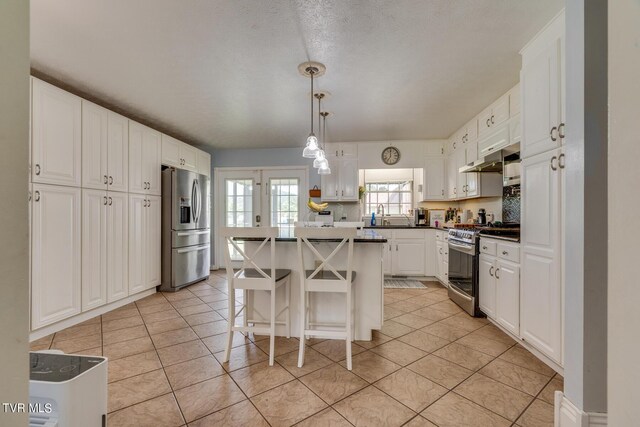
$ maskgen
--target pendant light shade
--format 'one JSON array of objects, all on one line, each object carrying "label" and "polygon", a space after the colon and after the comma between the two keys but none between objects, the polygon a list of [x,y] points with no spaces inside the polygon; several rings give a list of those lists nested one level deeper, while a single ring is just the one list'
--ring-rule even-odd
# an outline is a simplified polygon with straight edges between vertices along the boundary
[{"label": "pendant light shade", "polygon": [[325,162],[318,170],[318,174],[321,175],[327,175],[331,174],[331,170],[326,159],[323,161]]},{"label": "pendant light shade", "polygon": [[320,148],[316,154],[313,164],[313,168],[320,168],[323,163],[323,161],[328,163],[325,156],[324,150],[321,149]]},{"label": "pendant light shade", "polygon": [[313,125],[314,125],[313,97],[314,92],[313,85],[314,79],[314,75],[319,71],[318,68],[310,65],[304,70],[309,74],[311,81],[311,130],[306,142],[306,145],[303,151],[303,157],[308,158],[315,158],[318,151],[318,140],[314,133]]}]

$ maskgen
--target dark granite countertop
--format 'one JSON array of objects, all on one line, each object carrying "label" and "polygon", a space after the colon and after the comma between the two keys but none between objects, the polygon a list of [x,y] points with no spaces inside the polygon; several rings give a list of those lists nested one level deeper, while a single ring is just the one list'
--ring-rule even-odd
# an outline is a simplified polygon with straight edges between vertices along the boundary
[{"label": "dark granite countertop", "polygon": [[[369,229],[363,229],[358,231],[358,235],[354,239],[354,243],[386,243],[388,240],[373,230]],[[276,237],[276,242],[296,242],[296,237]],[[327,242],[340,242],[340,239],[309,239],[310,241]],[[237,238],[234,240],[243,241],[261,241],[265,239],[260,238]]]},{"label": "dark granite countertop", "polygon": [[415,229],[417,230],[432,229],[444,231],[448,231],[449,227],[442,227],[420,226],[398,225],[382,225],[378,226],[365,226],[364,229]]},{"label": "dark granite countertop", "polygon": [[481,233],[483,232],[480,232],[479,237],[482,238],[494,239],[498,240],[502,240],[511,242],[518,243],[520,242],[520,238],[519,236],[515,236],[495,235],[486,235]]}]

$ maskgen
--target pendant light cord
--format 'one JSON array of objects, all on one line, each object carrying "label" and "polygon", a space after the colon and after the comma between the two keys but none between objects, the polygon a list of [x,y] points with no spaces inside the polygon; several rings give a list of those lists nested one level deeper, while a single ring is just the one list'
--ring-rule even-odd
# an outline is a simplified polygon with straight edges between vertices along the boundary
[{"label": "pendant light cord", "polygon": [[319,93],[318,99],[318,103],[319,109],[318,107],[319,117],[318,115],[319,119],[318,127],[321,138],[319,138],[319,144],[324,151],[323,140],[324,136],[322,127],[321,126],[321,119],[322,115],[321,102],[322,97]]},{"label": "pendant light cord", "polygon": [[314,124],[314,114],[313,107],[314,87],[313,85],[314,81],[314,71],[315,70],[311,69],[309,70],[311,81],[311,97],[310,95],[311,101],[311,134],[313,134]]}]

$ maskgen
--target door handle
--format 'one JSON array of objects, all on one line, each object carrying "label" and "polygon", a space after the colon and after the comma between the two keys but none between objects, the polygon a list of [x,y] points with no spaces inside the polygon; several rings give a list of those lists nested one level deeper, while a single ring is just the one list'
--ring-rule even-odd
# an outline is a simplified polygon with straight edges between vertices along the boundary
[{"label": "door handle", "polygon": [[107,196],[103,196],[103,205],[107,205]]},{"label": "door handle", "polygon": [[35,167],[35,175],[39,176],[41,171],[41,168],[39,164],[36,164]]},{"label": "door handle", "polygon": [[490,276],[494,277],[493,271],[494,267],[492,265],[489,270],[489,272]]},{"label": "door handle", "polygon": [[111,176],[109,176],[109,185],[113,185],[113,177]]},{"label": "door handle", "polygon": [[558,160],[556,156],[553,156],[550,161],[550,165],[552,170],[555,171],[557,170],[557,165],[554,166],[554,161]]},{"label": "door handle", "polygon": [[108,184],[108,179],[107,175],[104,175],[103,182],[104,180],[104,184]]},{"label": "door handle", "polygon": [[112,197],[107,198],[109,199],[109,201],[108,205],[111,206],[112,204]]},{"label": "door handle", "polygon": [[398,244],[396,244],[396,251],[398,251]]},{"label": "door handle", "polygon": [[550,131],[550,137],[552,141],[557,141],[557,137],[554,137],[554,132],[557,131],[557,127],[554,126]]},{"label": "door handle", "polygon": [[499,278],[498,273],[500,269],[499,268],[495,270],[495,275],[496,279],[500,279],[500,276]]},{"label": "door handle", "polygon": [[565,167],[565,163],[564,161],[565,155],[563,152],[558,158],[558,165],[560,169],[564,169]]},{"label": "door handle", "polygon": [[490,120],[492,125],[493,123],[494,125],[494,115],[492,115]]},{"label": "door handle", "polygon": [[486,126],[489,127],[490,127],[490,121],[489,117],[486,121]]},{"label": "door handle", "polygon": [[560,123],[560,124],[558,127],[558,136],[562,139],[566,138],[565,137],[564,131],[565,125],[565,123]]},{"label": "door handle", "polygon": [[39,191],[35,191],[34,201],[39,202],[40,200],[40,193]]}]

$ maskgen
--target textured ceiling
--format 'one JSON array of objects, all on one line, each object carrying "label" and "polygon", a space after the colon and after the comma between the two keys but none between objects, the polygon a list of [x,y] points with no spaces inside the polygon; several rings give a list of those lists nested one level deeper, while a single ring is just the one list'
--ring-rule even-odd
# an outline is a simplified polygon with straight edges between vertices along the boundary
[{"label": "textured ceiling", "polygon": [[317,80],[317,88],[331,92],[324,106],[334,114],[327,119],[328,137],[333,140],[352,141],[437,138],[446,137],[517,82],[520,65],[519,49],[561,9],[563,0],[268,0],[132,0],[31,0],[31,53],[33,70],[61,82],[194,143],[223,147],[280,147],[301,145],[309,131],[309,81],[298,74],[297,64],[310,59],[326,64],[328,73]]}]

